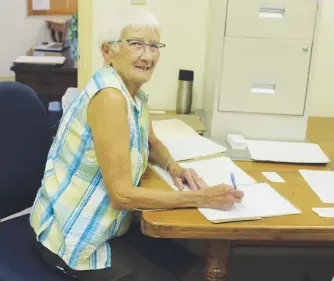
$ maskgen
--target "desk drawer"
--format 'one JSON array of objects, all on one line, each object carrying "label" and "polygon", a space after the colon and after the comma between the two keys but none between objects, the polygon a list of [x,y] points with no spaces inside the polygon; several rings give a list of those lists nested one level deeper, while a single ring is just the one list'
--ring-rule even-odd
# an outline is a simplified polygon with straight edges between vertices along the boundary
[{"label": "desk drawer", "polygon": [[221,90],[219,102],[219,110],[224,111],[274,114],[297,115],[303,115],[305,102],[310,60],[311,49],[312,45],[311,41],[296,41],[264,39],[226,38],[224,47]]},{"label": "desk drawer", "polygon": [[67,73],[44,73],[40,72],[30,73],[20,72],[16,74],[16,81],[25,84],[29,86],[39,95],[47,95],[60,96],[64,95],[68,87],[77,87],[77,78],[75,73],[71,75]]},{"label": "desk drawer", "polygon": [[226,37],[241,37],[262,38],[283,39],[306,40],[312,40],[313,36],[318,3],[318,0],[229,0],[228,5],[226,33]]}]

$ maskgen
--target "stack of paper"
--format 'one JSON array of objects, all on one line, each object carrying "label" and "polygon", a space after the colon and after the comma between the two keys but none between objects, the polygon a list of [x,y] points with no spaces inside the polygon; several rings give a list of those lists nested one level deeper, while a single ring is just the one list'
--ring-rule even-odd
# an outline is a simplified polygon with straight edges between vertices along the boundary
[{"label": "stack of paper", "polygon": [[[224,157],[220,157],[207,160],[197,161],[186,163],[181,163],[180,166],[187,168],[192,168],[207,182],[209,186],[213,186],[224,183],[225,184],[231,184],[230,172],[233,172],[235,176],[238,189],[242,190],[245,194],[243,202],[234,206],[231,210],[226,211],[204,208],[199,208],[199,211],[210,221],[216,223],[233,221],[261,219],[261,217],[286,215],[293,214],[298,214],[301,212],[292,205],[267,184],[256,184],[256,181],[233,163],[229,158]],[[178,190],[174,184],[169,174],[164,170],[157,166],[153,166],[153,170],[175,190]],[[185,191],[189,191],[189,189],[185,189]]]},{"label": "stack of paper", "polygon": [[19,56],[14,62],[18,64],[29,64],[48,65],[62,65],[66,61],[66,57],[62,56]]},{"label": "stack of paper", "polygon": [[247,146],[253,160],[260,161],[286,162],[291,163],[305,163],[324,164],[329,162],[329,159],[319,146],[320,145],[312,143],[294,142],[265,141],[257,140],[247,140]]},{"label": "stack of paper", "polygon": [[227,137],[227,141],[231,147],[231,148],[235,150],[235,149],[239,150],[242,149],[246,149],[247,147],[246,141],[242,135],[238,134],[228,134]]},{"label": "stack of paper", "polygon": [[200,135],[193,129],[182,121],[175,119],[165,120],[153,121],[152,124],[155,134],[164,144],[167,148],[171,154],[175,161],[186,160],[219,153],[226,151],[226,148]]},{"label": "stack of paper", "polygon": [[307,182],[312,189],[317,195],[323,203],[334,203],[334,172],[332,171],[303,170],[299,170],[300,173]]}]

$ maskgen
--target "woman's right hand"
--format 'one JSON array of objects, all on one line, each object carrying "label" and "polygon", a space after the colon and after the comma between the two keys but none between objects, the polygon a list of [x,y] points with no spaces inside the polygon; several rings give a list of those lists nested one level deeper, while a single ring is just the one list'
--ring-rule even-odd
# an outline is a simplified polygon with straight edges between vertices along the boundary
[{"label": "woman's right hand", "polygon": [[241,191],[236,189],[232,186],[224,184],[222,184],[203,190],[203,192],[205,197],[204,204],[202,207],[207,208],[226,210],[228,210],[232,208],[235,203],[239,203],[241,202],[244,195],[245,194]]}]

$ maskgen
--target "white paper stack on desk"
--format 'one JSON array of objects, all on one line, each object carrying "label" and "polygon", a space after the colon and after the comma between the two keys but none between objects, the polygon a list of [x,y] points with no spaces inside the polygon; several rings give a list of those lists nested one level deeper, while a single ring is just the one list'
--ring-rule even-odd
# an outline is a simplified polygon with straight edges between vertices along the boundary
[{"label": "white paper stack on desk", "polygon": [[14,62],[17,64],[26,64],[45,65],[62,65],[66,61],[66,57],[62,56],[19,56]]},{"label": "white paper stack on desk", "polygon": [[226,148],[204,137],[199,135],[196,131],[182,121],[177,119],[170,119],[166,120],[156,120],[152,122],[153,129],[156,135],[164,144],[168,149],[172,156],[176,161],[186,160],[219,153],[227,151]]},{"label": "white paper stack on desk", "polygon": [[227,141],[231,147],[232,149],[237,150],[242,150],[247,148],[247,144],[246,141],[242,135],[238,134],[228,134],[227,137]]},{"label": "white paper stack on desk", "polygon": [[[233,161],[226,157],[213,158],[213,159],[181,163],[180,165],[186,168],[192,168],[211,186],[217,185],[222,183],[231,184],[230,172],[233,172],[235,176],[238,189],[242,190],[245,194],[243,202],[234,206],[231,210],[226,211],[204,208],[199,208],[199,211],[210,221],[214,223],[218,223],[235,221],[252,220],[260,219],[263,217],[289,215],[302,213],[301,211],[294,207],[289,201],[284,198],[274,189],[269,184],[263,183],[256,183],[256,181],[233,163]],[[175,190],[178,190],[174,184],[169,174],[164,170],[157,166],[152,166],[153,170],[167,183]]]},{"label": "white paper stack on desk", "polygon": [[247,140],[247,146],[253,160],[258,161],[284,162],[289,163],[296,163],[319,164],[326,164],[330,161],[327,156],[322,150],[319,145],[314,143],[300,142],[274,141],[262,140]]}]

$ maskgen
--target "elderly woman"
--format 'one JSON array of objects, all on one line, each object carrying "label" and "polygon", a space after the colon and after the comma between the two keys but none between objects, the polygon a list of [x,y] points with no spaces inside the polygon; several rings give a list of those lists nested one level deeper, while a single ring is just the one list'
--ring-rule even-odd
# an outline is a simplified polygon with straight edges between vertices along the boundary
[{"label": "elderly woman", "polygon": [[[123,275],[128,267],[135,273],[137,280],[175,280],[172,275],[153,264],[138,251],[134,250],[125,238],[131,222],[131,210],[142,210],[205,207],[210,208],[228,209],[244,195],[230,186],[222,185],[208,188],[207,184],[192,170],[182,168],[174,161],[165,146],[154,134],[149,114],[146,94],[141,89],[142,85],[149,81],[160,57],[160,49],[166,46],[160,40],[160,30],[156,18],[148,12],[139,10],[122,16],[118,23],[118,30],[102,43],[101,50],[106,65],[96,72],[80,94],[75,99],[64,114],[49,154],[41,187],[37,195],[31,214],[31,224],[37,236],[36,249],[47,263],[66,274],[81,280],[114,280],[116,275]],[[182,190],[185,183],[193,190],[189,192],[178,192],[171,190],[149,189],[138,185],[149,161],[160,166],[169,172],[177,186]],[[126,268],[119,274],[120,268]]]}]

